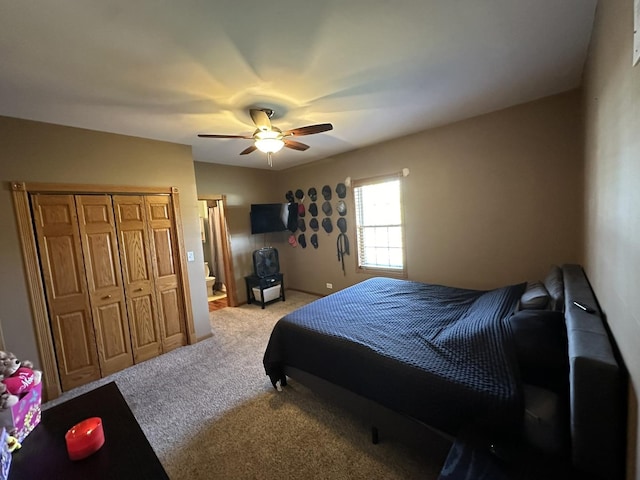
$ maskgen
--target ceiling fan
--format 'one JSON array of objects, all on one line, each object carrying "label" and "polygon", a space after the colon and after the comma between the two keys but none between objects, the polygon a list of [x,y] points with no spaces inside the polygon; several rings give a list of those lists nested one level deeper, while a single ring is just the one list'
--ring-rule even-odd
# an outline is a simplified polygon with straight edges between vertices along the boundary
[{"label": "ceiling fan", "polygon": [[277,152],[284,147],[300,151],[305,151],[310,147],[306,144],[287,138],[293,136],[302,136],[325,132],[333,129],[333,125],[329,123],[318,124],[301,127],[283,131],[272,125],[270,120],[274,113],[272,109],[263,108],[265,109],[250,109],[250,115],[257,128],[252,135],[240,135],[198,134],[198,137],[207,138],[238,138],[254,140],[254,144],[243,150],[239,155],[245,155],[251,153],[257,149],[267,154],[267,158],[270,168],[272,165],[272,154]]}]

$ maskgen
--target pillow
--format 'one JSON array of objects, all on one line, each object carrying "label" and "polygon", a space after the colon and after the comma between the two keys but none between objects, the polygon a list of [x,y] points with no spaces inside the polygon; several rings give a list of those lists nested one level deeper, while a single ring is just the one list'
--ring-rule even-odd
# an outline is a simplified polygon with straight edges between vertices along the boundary
[{"label": "pillow", "polygon": [[548,292],[551,298],[550,309],[558,311],[564,311],[564,288],[562,271],[559,266],[554,265],[549,272],[544,281],[544,285]]},{"label": "pillow", "polygon": [[538,281],[533,282],[528,282],[525,292],[522,295],[519,304],[519,310],[542,310],[546,309],[549,303],[550,299],[549,293],[543,284]]},{"label": "pillow", "polygon": [[523,310],[513,314],[507,321],[510,326],[515,353],[521,376],[524,382],[553,391],[564,397],[568,390],[568,383],[569,365],[567,348],[567,335],[563,313],[550,310]]}]

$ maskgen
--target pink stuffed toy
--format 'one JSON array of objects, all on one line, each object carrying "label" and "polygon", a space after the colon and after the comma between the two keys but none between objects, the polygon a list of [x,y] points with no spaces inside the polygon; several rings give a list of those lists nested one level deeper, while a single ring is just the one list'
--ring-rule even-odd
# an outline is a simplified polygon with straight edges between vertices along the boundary
[{"label": "pink stuffed toy", "polygon": [[21,362],[12,353],[0,351],[0,380],[6,388],[6,392],[10,394],[19,397],[30,390],[41,381],[42,372],[33,369],[33,364],[28,361]]},{"label": "pink stuffed toy", "polygon": [[28,392],[31,388],[37,384],[35,372],[32,369],[24,367],[20,367],[9,377],[2,380],[10,394],[20,396],[24,393]]}]

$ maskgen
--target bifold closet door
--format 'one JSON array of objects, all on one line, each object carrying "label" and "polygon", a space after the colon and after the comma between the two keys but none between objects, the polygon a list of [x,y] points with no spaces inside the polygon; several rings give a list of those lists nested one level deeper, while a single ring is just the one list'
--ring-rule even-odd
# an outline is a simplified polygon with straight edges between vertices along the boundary
[{"label": "bifold closet door", "polygon": [[102,376],[106,376],[133,365],[133,358],[128,317],[127,312],[118,245],[111,197],[107,195],[76,195],[76,201],[81,239],[85,265],[97,347]]},{"label": "bifold closet door", "polygon": [[182,299],[182,284],[178,270],[177,247],[175,230],[176,226],[172,212],[171,198],[167,195],[148,195],[144,197],[147,210],[147,217],[150,233],[152,260],[155,277],[156,292],[158,303],[163,352],[167,352],[186,344],[186,326],[184,305]]},{"label": "bifold closet door", "polygon": [[78,226],[76,207],[73,195],[50,195],[36,194],[31,196],[32,208],[38,246],[44,280],[50,320],[62,389],[65,391],[97,379],[101,377],[85,271]]},{"label": "bifold closet door", "polygon": [[113,195],[116,224],[118,234],[124,283],[128,309],[131,338],[135,364],[162,354],[162,346],[155,286],[144,197],[140,196],[126,195]]}]

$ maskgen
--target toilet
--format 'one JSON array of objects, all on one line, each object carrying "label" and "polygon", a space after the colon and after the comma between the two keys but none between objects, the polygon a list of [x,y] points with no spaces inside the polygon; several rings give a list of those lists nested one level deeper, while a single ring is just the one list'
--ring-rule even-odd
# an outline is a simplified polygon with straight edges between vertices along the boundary
[{"label": "toilet", "polygon": [[205,270],[205,276],[207,292],[207,295],[213,295],[214,293],[214,289],[216,278],[215,276],[210,276],[210,271],[209,267],[208,262],[204,262]]}]

